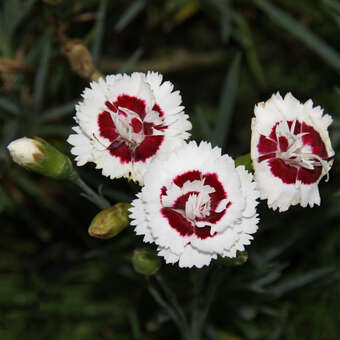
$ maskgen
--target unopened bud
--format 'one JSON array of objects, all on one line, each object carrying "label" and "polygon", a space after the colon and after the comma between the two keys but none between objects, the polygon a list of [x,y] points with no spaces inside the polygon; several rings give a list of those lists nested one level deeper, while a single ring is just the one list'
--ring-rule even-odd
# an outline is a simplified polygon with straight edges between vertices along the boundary
[{"label": "unopened bud", "polygon": [[114,237],[129,225],[129,213],[128,209],[132,206],[128,203],[118,203],[113,206],[109,208],[103,210],[98,213],[93,219],[88,230],[90,236],[102,239],[108,239]]},{"label": "unopened bud", "polygon": [[160,259],[155,251],[150,248],[139,248],[134,251],[132,259],[132,263],[135,270],[139,273],[145,275],[152,275],[156,273],[159,269],[161,265]]},{"label": "unopened bud", "polygon": [[71,178],[74,173],[73,165],[70,159],[65,155],[44,140],[38,137],[32,138],[23,137],[12,142],[8,145],[8,149],[13,160],[15,162],[26,169],[43,175],[57,179],[66,179]]},{"label": "unopened bud", "polygon": [[222,264],[224,264],[232,266],[237,266],[242,265],[246,263],[248,259],[248,255],[246,251],[237,251],[236,257],[232,258],[226,257],[219,257],[218,261]]}]

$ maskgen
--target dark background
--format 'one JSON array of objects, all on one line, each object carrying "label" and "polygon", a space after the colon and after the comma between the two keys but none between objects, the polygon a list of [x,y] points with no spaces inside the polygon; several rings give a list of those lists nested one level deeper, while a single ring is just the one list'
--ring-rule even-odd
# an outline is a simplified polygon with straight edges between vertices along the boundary
[{"label": "dark background", "polygon": [[[167,315],[152,299],[147,288],[158,283],[134,272],[131,263],[131,251],[144,245],[130,227],[112,240],[96,240],[87,235],[87,229],[98,208],[81,196],[78,188],[67,182],[59,182],[27,172],[10,161],[6,147],[11,140],[24,136],[41,136],[69,155],[70,146],[65,142],[73,123],[74,106],[83,90],[99,71],[103,74],[152,70],[160,72],[181,91],[184,104],[193,124],[193,138],[209,140],[223,147],[224,151],[235,157],[249,152],[250,121],[255,103],[266,100],[277,90],[283,95],[290,90],[301,102],[310,98],[334,117],[331,133],[334,150],[339,149],[340,135],[340,39],[340,2],[336,0],[171,0],[167,1],[127,0],[75,0],[2,0],[0,4],[0,178],[0,340],[70,339],[77,340],[116,339],[178,339],[179,334]],[[340,338],[339,262],[340,254],[339,164],[337,155],[328,183],[320,182],[321,206],[312,209],[295,207],[284,213],[270,212],[263,201],[259,207],[261,218],[260,229],[249,248],[249,261],[241,267],[218,267],[225,275],[212,307],[203,338],[223,340],[336,340]],[[94,188],[101,187],[104,194],[112,203],[131,200],[139,187],[123,180],[110,181],[90,164],[78,169],[83,179]],[[199,273],[163,264],[161,272],[186,309],[191,301],[191,280]],[[209,268],[201,271],[208,277],[211,273]]]}]

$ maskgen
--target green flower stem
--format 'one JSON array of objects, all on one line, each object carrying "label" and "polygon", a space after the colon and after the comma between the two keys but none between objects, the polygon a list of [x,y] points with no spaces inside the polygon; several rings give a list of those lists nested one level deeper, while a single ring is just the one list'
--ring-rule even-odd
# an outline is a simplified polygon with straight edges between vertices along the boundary
[{"label": "green flower stem", "polygon": [[195,272],[192,272],[193,292],[191,311],[191,325],[184,337],[185,340],[199,340],[203,338],[203,331],[206,327],[206,323],[212,302],[213,302],[218,288],[223,280],[224,274],[223,268],[219,266],[214,266],[213,268],[205,269],[200,269]]},{"label": "green flower stem", "polygon": [[70,178],[70,179],[73,183],[80,187],[84,192],[83,196],[85,197],[96,205],[101,209],[105,209],[110,207],[111,205],[109,201],[108,201],[103,197],[99,195],[82,180],[76,171],[75,170]]},{"label": "green flower stem", "polygon": [[167,312],[169,316],[174,322],[177,326],[181,334],[186,334],[188,330],[187,326],[182,322],[178,314],[174,308],[168,303],[165,301],[158,291],[154,286],[150,285],[148,288],[150,295],[154,298],[155,302]]},{"label": "green flower stem", "polygon": [[223,280],[224,274],[223,268],[219,267],[220,266],[215,266],[209,278],[210,280],[208,284],[207,285],[206,294],[204,304],[204,309],[203,307],[200,316],[199,314],[199,318],[196,322],[199,326],[202,329],[206,322],[210,308],[216,296],[216,293],[219,287]]},{"label": "green flower stem", "polygon": [[161,308],[164,309],[177,326],[183,340],[199,340],[203,339],[203,332],[205,328],[208,315],[211,306],[214,300],[218,288],[222,282],[225,272],[224,268],[217,265],[212,268],[199,269],[191,271],[191,280],[193,284],[193,293],[191,307],[191,318],[189,323],[182,307],[175,294],[166,283],[159,272],[154,276],[159,286],[162,290],[164,298],[150,280],[148,289],[150,294]]},{"label": "green flower stem", "polygon": [[174,310],[177,312],[178,316],[181,321],[182,324],[185,325],[185,328],[188,328],[188,323],[184,312],[179,303],[177,298],[175,294],[166,283],[160,273],[157,273],[155,276],[156,279],[164,292],[164,293],[173,306]]}]

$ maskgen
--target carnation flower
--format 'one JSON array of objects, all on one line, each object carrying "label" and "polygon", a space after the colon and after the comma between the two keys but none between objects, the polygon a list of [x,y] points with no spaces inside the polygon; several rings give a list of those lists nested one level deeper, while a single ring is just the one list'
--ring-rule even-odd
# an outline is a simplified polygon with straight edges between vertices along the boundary
[{"label": "carnation flower", "polygon": [[255,176],[262,199],[267,199],[269,207],[283,211],[287,210],[289,206],[299,204],[305,208],[308,204],[311,208],[315,204],[320,205],[320,199],[318,184],[322,177],[328,174],[332,164],[331,158],[334,154],[327,129],[332,122],[331,116],[327,114],[323,115],[323,110],[319,106],[314,107],[311,99],[302,104],[289,92],[283,99],[278,92],[272,96],[267,102],[261,102],[255,106],[255,116],[252,120],[251,156],[255,172]]},{"label": "carnation flower", "polygon": [[252,180],[252,175],[245,170],[243,166],[235,167],[234,161],[227,155],[221,155],[221,149],[217,147],[212,148],[209,142],[201,142],[198,147],[196,142],[191,142],[180,149],[176,150],[166,159],[160,159],[153,162],[145,175],[145,185],[132,203],[130,218],[138,235],[144,235],[144,241],[158,244],[158,254],[165,258],[166,263],[174,263],[178,261],[180,267],[201,267],[208,264],[219,255],[223,257],[235,257],[238,250],[243,251],[253,237],[249,234],[256,232],[258,220],[256,212],[257,199],[259,195]]},{"label": "carnation flower", "polygon": [[73,147],[70,152],[76,156],[77,165],[81,166],[88,162],[94,162],[97,168],[102,170],[103,175],[113,178],[124,177],[143,183],[143,176],[151,161],[160,154],[171,151],[180,146],[190,135],[187,131],[191,129],[191,125],[181,103],[181,97],[178,91],[173,92],[173,84],[168,81],[162,83],[162,75],[154,72],[145,73],[140,73],[109,75],[104,79],[100,78],[98,82],[90,83],[91,88],[86,88],[82,95],[84,99],[76,107],[76,114],[75,119],[78,125],[72,129],[77,133],[69,136],[68,141]]}]

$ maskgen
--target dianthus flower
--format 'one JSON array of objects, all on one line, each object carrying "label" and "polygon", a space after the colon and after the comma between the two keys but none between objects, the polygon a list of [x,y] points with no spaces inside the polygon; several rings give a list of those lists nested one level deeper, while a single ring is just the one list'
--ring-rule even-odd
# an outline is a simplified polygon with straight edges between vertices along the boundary
[{"label": "dianthus flower", "polygon": [[299,204],[304,207],[320,203],[318,184],[322,177],[328,174],[332,164],[331,158],[334,154],[327,129],[332,122],[331,116],[327,114],[323,115],[323,110],[319,106],[314,107],[311,99],[302,104],[289,92],[283,99],[278,92],[272,96],[267,102],[261,102],[255,106],[255,117],[252,122],[251,156],[255,173],[255,177],[262,199],[267,199],[269,207],[283,211],[287,210],[289,206]]},{"label": "dianthus flower", "polygon": [[83,99],[76,107],[76,114],[75,119],[78,125],[72,129],[77,133],[69,136],[68,141],[73,147],[70,152],[76,156],[77,165],[81,166],[88,162],[94,162],[97,168],[102,170],[103,175],[111,178],[126,177],[143,184],[143,176],[152,159],[165,152],[170,152],[182,144],[190,135],[187,131],[191,129],[191,125],[181,103],[181,97],[178,90],[173,92],[173,84],[168,81],[162,83],[162,75],[154,72],[145,73],[140,73],[109,75],[104,79],[100,78],[98,82],[90,82],[90,88],[86,88],[82,95]]},{"label": "dianthus flower", "polygon": [[144,242],[156,243],[158,247],[158,254],[163,257],[167,263],[174,263],[179,262],[179,267],[201,267],[208,264],[219,255],[223,257],[235,257],[238,250],[243,251],[245,245],[250,244],[251,234],[256,232],[258,220],[256,212],[257,199],[259,194],[255,189],[255,184],[252,180],[252,175],[245,170],[243,166],[235,167],[234,161],[227,155],[221,155],[221,149],[217,147],[213,148],[206,142],[201,142],[199,146],[194,142],[190,142],[183,147],[175,151],[166,159],[159,159],[152,163],[145,175],[145,185],[132,203],[130,218],[138,235],[144,235]]}]

